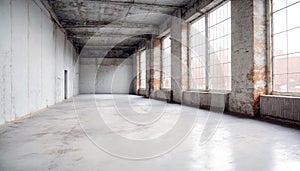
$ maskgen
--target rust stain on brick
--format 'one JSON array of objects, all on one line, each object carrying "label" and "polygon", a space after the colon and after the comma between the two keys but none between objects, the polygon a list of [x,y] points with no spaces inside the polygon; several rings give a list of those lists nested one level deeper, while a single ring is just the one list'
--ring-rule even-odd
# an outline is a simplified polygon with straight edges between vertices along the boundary
[{"label": "rust stain on brick", "polygon": [[247,79],[249,80],[253,80],[254,72],[251,72],[247,73]]},{"label": "rust stain on brick", "polygon": [[161,39],[159,38],[155,38],[154,41],[154,47],[160,46],[161,42]]}]

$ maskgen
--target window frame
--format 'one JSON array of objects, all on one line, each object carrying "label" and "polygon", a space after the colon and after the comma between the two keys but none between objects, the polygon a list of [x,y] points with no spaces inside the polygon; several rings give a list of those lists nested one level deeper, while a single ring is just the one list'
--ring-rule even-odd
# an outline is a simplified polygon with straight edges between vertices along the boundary
[{"label": "window frame", "polygon": [[[188,91],[208,92],[231,92],[232,90],[232,72],[231,70],[230,77],[231,78],[230,81],[231,81],[230,85],[231,85],[229,90],[227,89],[210,89],[210,75],[208,71],[209,71],[210,56],[212,56],[209,53],[210,46],[209,45],[209,14],[215,11],[224,5],[230,2],[231,3],[231,0],[226,0],[224,1],[205,13],[190,21],[188,25],[188,47],[190,47],[190,32],[191,24],[198,21],[199,20],[203,17],[205,17],[205,43],[206,50],[205,55],[205,81],[205,89],[195,89],[191,88],[190,84],[190,67],[190,48],[188,48],[188,72],[189,70],[188,79]],[[230,33],[229,35],[231,40],[232,38],[232,29],[230,26]],[[232,56],[232,50],[231,46],[226,50],[230,50],[231,52],[230,59]],[[232,15],[230,11],[230,19],[231,22]],[[231,62],[229,62],[229,63],[231,67]],[[230,5],[230,9],[231,11],[231,4]],[[221,36],[224,37],[224,36],[225,35]]]},{"label": "window frame", "polygon": [[[188,60],[189,67],[188,68],[188,90],[192,91],[196,91],[205,92],[208,90],[207,66],[207,56],[208,52],[207,41],[207,14],[204,14],[191,21],[188,25]],[[205,71],[204,70],[205,74],[204,78],[205,82],[205,84],[204,82],[205,88],[204,89],[198,88],[200,89],[192,88],[191,85],[191,65],[191,26],[192,24],[197,22],[204,18],[205,28],[204,30],[205,34],[205,44],[204,42],[205,50],[204,54],[205,62],[205,67],[204,65]],[[196,68],[200,68],[202,67],[198,67]]]},{"label": "window frame", "polygon": [[[287,62],[288,60],[288,56],[291,55],[295,54],[300,53],[300,47],[298,52],[289,53],[288,50],[287,53],[282,55],[278,55],[274,57],[274,35],[283,33],[287,33],[295,29],[299,29],[300,27],[300,26],[295,27],[291,29],[287,28],[283,31],[274,34],[274,22],[273,13],[274,15],[273,6],[273,1],[275,0],[269,0],[265,2],[267,7],[266,9],[267,15],[266,19],[268,24],[267,25],[267,48],[268,46],[267,54],[268,58],[267,59],[267,63],[268,71],[267,75],[268,89],[267,93],[271,95],[286,96],[293,96],[297,97],[300,96],[300,92],[289,92],[288,89],[288,83],[287,86],[287,92],[276,91],[275,89],[274,82],[275,74],[274,69],[275,71],[274,65],[275,57],[287,56]],[[299,4],[300,2],[295,2],[295,3],[287,5],[282,8],[276,10],[275,12],[281,11],[282,10],[286,10],[290,7],[296,4]],[[287,75],[287,84],[288,82],[288,77],[289,73],[283,73]],[[288,69],[288,63],[287,65],[287,71]],[[288,35],[287,37],[287,42],[288,40]],[[287,45],[287,49],[288,49],[288,43]],[[281,74],[276,74],[279,75],[283,75]],[[286,16],[287,20],[288,16]],[[300,72],[295,72],[298,73]]]}]

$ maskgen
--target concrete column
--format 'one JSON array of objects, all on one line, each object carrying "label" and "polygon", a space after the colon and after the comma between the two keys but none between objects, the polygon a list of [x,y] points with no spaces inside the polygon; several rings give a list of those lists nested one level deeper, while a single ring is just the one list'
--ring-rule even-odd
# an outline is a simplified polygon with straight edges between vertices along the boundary
[{"label": "concrete column", "polygon": [[136,69],[138,69],[137,66],[137,53],[135,53],[131,56],[132,60],[132,73],[133,75],[132,80],[133,78],[132,83],[132,93],[134,94],[138,94],[138,86],[137,84],[139,71]]},{"label": "concrete column", "polygon": [[149,97],[150,95],[150,89],[151,85],[150,87],[151,81],[151,63],[152,49],[152,45],[151,40],[148,40],[146,43],[146,95],[144,96]]},{"label": "concrete column", "polygon": [[161,39],[159,38],[154,38],[153,41],[153,53],[151,57],[151,70],[150,87],[150,97],[155,98],[155,96],[154,92],[160,90],[161,80],[160,81],[161,77]]},{"label": "concrete column", "polygon": [[171,89],[173,94],[172,97],[174,102],[181,103],[182,91],[182,64],[181,60],[182,50],[182,42],[181,44],[182,38],[182,23],[180,17],[181,19],[181,10],[177,10],[174,15],[178,17],[172,17],[171,26],[171,80]]},{"label": "concrete column", "polygon": [[266,40],[265,1],[257,0],[231,0],[232,24],[232,89],[229,101],[229,111],[237,113],[242,113],[251,116],[255,116],[259,114],[259,96],[266,93],[267,88],[266,75]]}]

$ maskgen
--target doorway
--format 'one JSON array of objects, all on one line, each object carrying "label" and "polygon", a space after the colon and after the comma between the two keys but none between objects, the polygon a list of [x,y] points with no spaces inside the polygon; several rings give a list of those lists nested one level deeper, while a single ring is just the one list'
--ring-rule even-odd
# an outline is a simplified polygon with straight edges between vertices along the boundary
[{"label": "doorway", "polygon": [[68,71],[66,70],[64,70],[64,99],[67,99],[68,97]]}]

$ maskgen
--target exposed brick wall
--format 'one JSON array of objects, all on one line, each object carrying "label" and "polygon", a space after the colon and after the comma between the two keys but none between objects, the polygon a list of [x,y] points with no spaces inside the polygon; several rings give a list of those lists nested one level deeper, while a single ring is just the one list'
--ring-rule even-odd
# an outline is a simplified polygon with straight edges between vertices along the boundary
[{"label": "exposed brick wall", "polygon": [[259,0],[254,0],[253,16],[254,38],[254,76],[253,81],[254,79],[254,105],[253,107],[254,113],[258,114],[259,112],[259,107],[260,101],[259,103],[260,95],[268,94],[267,93],[267,61],[266,48],[267,50],[266,43],[267,39],[266,38],[266,26],[265,5],[265,1]]},{"label": "exposed brick wall", "polygon": [[153,41],[153,54],[151,58],[151,75],[150,82],[151,88],[150,86],[151,96],[155,95],[153,93],[156,91],[160,90],[161,78],[161,39],[159,38],[154,38]]},{"label": "exposed brick wall", "polygon": [[264,1],[254,0],[246,0],[242,1],[238,0],[231,0],[232,8],[231,6],[232,14],[232,89],[229,102],[229,109],[230,111],[254,116],[259,114],[259,95],[266,93],[266,43],[266,31]]},{"label": "exposed brick wall", "polygon": [[188,71],[189,73],[188,64],[188,24],[186,23],[182,23],[182,41],[181,39],[182,45],[182,53],[181,57],[182,65],[182,91],[187,91],[188,89],[188,83],[189,77]]}]

